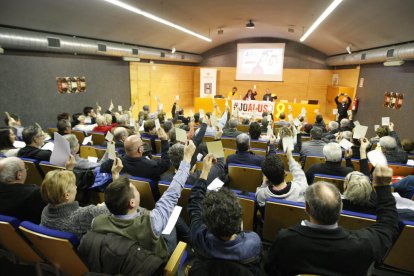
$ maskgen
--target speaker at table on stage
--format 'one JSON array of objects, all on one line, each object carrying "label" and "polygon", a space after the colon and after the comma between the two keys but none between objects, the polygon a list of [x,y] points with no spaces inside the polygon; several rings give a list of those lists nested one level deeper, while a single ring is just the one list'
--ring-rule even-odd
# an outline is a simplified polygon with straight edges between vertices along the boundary
[{"label": "speaker at table on stage", "polygon": [[230,99],[236,94],[237,94],[237,87],[233,87],[231,92],[228,93],[227,98]]},{"label": "speaker at table on stage", "polygon": [[269,101],[273,102],[272,101],[277,99],[277,96],[274,94],[272,94],[269,88],[267,88],[263,97],[263,101]]}]

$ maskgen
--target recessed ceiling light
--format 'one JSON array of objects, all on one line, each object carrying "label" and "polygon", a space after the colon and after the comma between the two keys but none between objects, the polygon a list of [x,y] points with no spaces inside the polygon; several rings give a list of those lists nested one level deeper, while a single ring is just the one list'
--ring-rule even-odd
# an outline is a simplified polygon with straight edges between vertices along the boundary
[{"label": "recessed ceiling light", "polygon": [[140,9],[124,3],[120,1],[116,0],[103,0],[105,1],[112,4],[130,11],[161,23],[174,28],[191,35],[206,41],[210,42],[213,40],[209,38],[194,32],[188,29],[159,17],[150,13],[144,11]]},{"label": "recessed ceiling light", "polygon": [[344,0],[334,0],[329,6],[319,17],[306,32],[300,39],[300,42],[302,42],[319,26],[334,9]]}]

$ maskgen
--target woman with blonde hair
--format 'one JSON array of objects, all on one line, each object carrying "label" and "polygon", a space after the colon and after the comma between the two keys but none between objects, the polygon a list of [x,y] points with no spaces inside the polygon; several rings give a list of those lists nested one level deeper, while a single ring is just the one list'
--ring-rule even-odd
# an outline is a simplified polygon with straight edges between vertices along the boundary
[{"label": "woman with blonde hair", "polygon": [[[71,171],[65,170],[55,170],[47,173],[42,183],[40,190],[42,198],[48,204],[43,210],[41,217],[41,225],[50,228],[75,234],[80,237],[90,229],[92,220],[97,216],[101,214],[110,214],[109,210],[106,208],[105,204],[91,205],[84,207],[80,207],[78,202],[75,199],[77,193],[76,180],[75,174]],[[122,162],[118,157],[112,168],[113,179],[119,178],[119,173],[122,169]]]}]

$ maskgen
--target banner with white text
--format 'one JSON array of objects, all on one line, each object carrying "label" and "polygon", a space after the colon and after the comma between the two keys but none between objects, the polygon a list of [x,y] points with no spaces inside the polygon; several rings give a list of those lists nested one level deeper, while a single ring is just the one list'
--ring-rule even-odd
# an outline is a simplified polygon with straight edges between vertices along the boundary
[{"label": "banner with white text", "polygon": [[262,113],[264,112],[268,112],[273,113],[274,109],[274,102],[264,101],[252,101],[236,100],[232,100],[232,112],[233,114],[237,114],[241,117],[261,117]]}]

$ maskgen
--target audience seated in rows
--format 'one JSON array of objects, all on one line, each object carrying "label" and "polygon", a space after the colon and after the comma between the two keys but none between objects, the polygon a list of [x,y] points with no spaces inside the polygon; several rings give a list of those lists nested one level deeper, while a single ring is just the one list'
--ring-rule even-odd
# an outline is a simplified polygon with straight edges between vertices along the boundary
[{"label": "audience seated in rows", "polygon": [[83,110],[83,113],[85,117],[85,123],[91,124],[95,124],[96,123],[97,115],[95,112],[94,108],[89,106],[85,106]]},{"label": "audience seated in rows", "polygon": [[313,182],[315,174],[324,174],[336,176],[346,176],[350,172],[354,171],[353,165],[351,161],[352,154],[352,150],[350,148],[344,152],[344,156],[346,161],[346,167],[342,167],[341,162],[342,164],[342,150],[339,144],[331,142],[332,143],[326,144],[323,148],[323,154],[326,160],[325,163],[313,164],[306,172],[306,176],[308,184],[311,185]]},{"label": "audience seated in rows", "polygon": [[124,177],[115,180],[106,188],[105,195],[105,203],[111,213],[94,218],[91,231],[83,238],[79,247],[80,254],[84,256],[90,267],[99,267],[93,262],[99,261],[91,256],[100,256],[102,248],[107,245],[95,242],[96,235],[107,235],[112,233],[137,242],[145,249],[154,253],[165,261],[174,249],[177,243],[176,234],[174,231],[169,235],[163,235],[162,233],[175,206],[188,177],[190,168],[190,162],[196,146],[190,140],[184,150],[184,158],[172,182],[169,187],[158,201],[152,211],[149,211],[140,207],[140,195],[136,187],[129,182],[128,178]]},{"label": "audience seated in rows", "polygon": [[0,130],[0,153],[6,156],[6,157],[10,157],[17,156],[17,154],[19,150],[19,148],[15,148],[13,144],[16,140],[17,136],[15,134],[15,129],[11,127],[1,127]]},{"label": "audience seated in rows", "polygon": [[[207,179],[213,164],[214,157],[211,153],[204,158],[203,165],[203,169],[199,179],[195,184],[192,189],[188,205],[188,210],[190,218],[190,223],[191,243],[197,258],[190,270],[190,274],[195,275],[200,275],[204,271],[220,270],[217,266],[224,270],[227,264],[219,261],[229,261],[232,265],[236,264],[250,270],[253,275],[258,272],[262,253],[262,246],[260,238],[256,233],[242,231],[242,209],[238,199],[233,192],[224,188],[218,191],[211,191],[207,193]],[[213,265],[206,265],[208,260],[216,260]]]},{"label": "audience seated in rows", "polygon": [[338,226],[338,221],[342,207],[341,196],[338,189],[332,184],[324,182],[317,182],[307,188],[305,195],[305,212],[309,215],[309,220],[304,220],[298,225],[280,231],[270,249],[265,265],[266,272],[270,275],[295,275],[304,273],[324,275],[365,275],[373,262],[380,262],[391,246],[398,234],[398,219],[395,204],[395,200],[390,191],[389,185],[392,177],[392,168],[377,166],[374,172],[373,185],[377,194],[377,222],[371,226],[360,230],[348,231]]},{"label": "audience seated in rows", "polygon": [[25,148],[21,148],[18,152],[17,156],[20,157],[35,159],[39,161],[49,161],[52,153],[50,150],[44,150],[40,148],[44,145],[45,135],[40,127],[34,126],[29,126],[24,128],[22,135],[23,135],[23,140],[26,144]]},{"label": "audience seated in rows", "polygon": [[286,176],[284,164],[280,157],[274,153],[267,155],[261,167],[264,177],[261,187],[257,188],[256,194],[257,202],[260,207],[264,207],[267,198],[272,198],[283,199],[293,201],[303,202],[304,200],[303,194],[308,186],[305,175],[301,167],[301,165],[294,160],[291,149],[288,149],[286,153],[290,172],[293,176],[293,180],[290,182],[286,182],[285,178]]},{"label": "audience seated in rows", "polygon": [[0,160],[0,214],[15,217],[22,221],[27,220],[37,224],[40,223],[41,212],[46,204],[41,197],[39,186],[32,184],[25,184],[27,176],[27,169],[23,161],[16,157],[9,157]]}]

